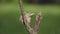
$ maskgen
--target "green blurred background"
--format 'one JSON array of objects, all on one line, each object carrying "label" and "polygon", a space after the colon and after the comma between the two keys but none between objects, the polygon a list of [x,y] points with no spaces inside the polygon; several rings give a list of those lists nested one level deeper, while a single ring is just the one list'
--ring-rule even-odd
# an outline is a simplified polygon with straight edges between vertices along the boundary
[{"label": "green blurred background", "polygon": [[[39,29],[38,34],[60,34],[60,0],[23,0],[23,2],[24,8],[27,13],[31,13],[31,12],[35,13],[35,15],[32,17],[31,22],[31,26],[33,27],[34,22],[36,14],[39,12],[41,11],[43,16],[43,18],[39,27]],[[25,26],[24,28],[24,24],[23,26],[19,20],[19,18],[21,14],[20,8],[18,2],[18,0],[0,0],[0,34],[28,34],[28,31],[27,33]]]}]

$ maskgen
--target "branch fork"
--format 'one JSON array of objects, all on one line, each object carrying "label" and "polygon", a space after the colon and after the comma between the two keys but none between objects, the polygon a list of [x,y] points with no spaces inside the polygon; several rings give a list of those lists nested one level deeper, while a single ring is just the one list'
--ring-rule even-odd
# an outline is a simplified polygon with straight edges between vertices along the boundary
[{"label": "branch fork", "polygon": [[30,14],[25,12],[23,7],[22,0],[19,0],[20,10],[21,8],[21,14],[20,19],[19,19],[26,28],[29,34],[38,34],[38,31],[40,23],[42,19],[42,15],[41,12],[36,15],[36,17],[33,29],[30,25],[30,23],[31,17],[35,14],[33,13]]}]

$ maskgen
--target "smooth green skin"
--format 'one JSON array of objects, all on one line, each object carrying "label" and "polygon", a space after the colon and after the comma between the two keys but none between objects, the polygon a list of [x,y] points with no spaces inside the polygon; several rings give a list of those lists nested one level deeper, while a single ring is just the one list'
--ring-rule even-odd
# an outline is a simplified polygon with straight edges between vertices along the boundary
[{"label": "smooth green skin", "polygon": [[[60,34],[60,6],[58,5],[52,5],[54,4],[50,5],[52,4],[46,5],[40,5],[28,4],[24,4],[25,11],[29,13],[34,12],[32,13],[36,13],[35,14],[32,18],[31,21],[31,26],[33,26],[36,14],[37,14],[40,10],[42,12],[43,18],[39,27],[39,31],[38,34]],[[6,4],[4,5],[0,5],[0,34],[28,34],[25,27],[24,28],[24,24],[23,26],[19,20],[19,18],[21,14],[19,7],[19,5],[17,4]]]}]

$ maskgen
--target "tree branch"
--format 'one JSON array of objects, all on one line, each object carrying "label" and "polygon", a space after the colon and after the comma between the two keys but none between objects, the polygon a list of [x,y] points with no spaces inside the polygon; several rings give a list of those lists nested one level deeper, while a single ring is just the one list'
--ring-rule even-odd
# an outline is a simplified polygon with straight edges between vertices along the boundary
[{"label": "tree branch", "polygon": [[23,21],[24,25],[26,23],[25,18],[25,14],[22,2],[22,0],[19,0],[19,3],[21,11]]},{"label": "tree branch", "polygon": [[19,3],[21,11],[23,22],[25,26],[26,27],[28,32],[31,33],[32,29],[33,30],[27,22],[26,16],[24,15],[26,15],[24,11],[23,5],[22,4],[22,0],[19,0]]},{"label": "tree branch", "polygon": [[37,34],[40,23],[42,19],[42,15],[41,12],[37,14],[39,15],[36,16],[35,24],[34,25],[34,29],[33,27],[35,34]]},{"label": "tree branch", "polygon": [[[41,18],[42,16],[41,12],[39,13],[38,14],[36,17],[35,23],[33,28],[29,25],[31,24],[27,22],[29,21],[26,19],[31,18],[28,16],[30,15],[25,16],[27,15],[26,14],[23,7],[22,2],[22,0],[19,0],[19,3],[21,11],[22,16],[22,20],[21,20],[23,24],[26,28],[29,34],[37,34],[40,22],[41,22]],[[29,17],[27,18],[27,16]]]}]

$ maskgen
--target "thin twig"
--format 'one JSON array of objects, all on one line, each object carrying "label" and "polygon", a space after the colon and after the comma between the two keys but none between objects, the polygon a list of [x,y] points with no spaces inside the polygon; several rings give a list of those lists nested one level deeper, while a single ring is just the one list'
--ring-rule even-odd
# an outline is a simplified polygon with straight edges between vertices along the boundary
[{"label": "thin twig", "polygon": [[19,3],[21,11],[23,22],[25,26],[26,27],[28,32],[31,33],[31,30],[33,30],[27,22],[25,15],[24,9],[22,4],[22,0],[19,0]]},{"label": "thin twig", "polygon": [[36,16],[36,20],[33,28],[29,25],[31,24],[29,22],[28,24],[27,17],[25,16],[26,14],[23,7],[22,2],[22,0],[19,0],[19,3],[21,11],[22,16],[23,24],[26,28],[29,34],[39,34],[37,33],[38,31],[39,25],[41,21],[41,16],[42,18],[41,12],[37,14],[39,15]]},{"label": "thin twig", "polygon": [[25,25],[25,14],[22,2],[22,0],[19,0],[19,3],[21,11],[23,22]]},{"label": "thin twig", "polygon": [[42,16],[41,12],[37,14],[39,15],[36,16],[35,24],[34,25],[34,29],[33,27],[35,34],[39,33],[38,32],[39,27],[42,17]]}]

